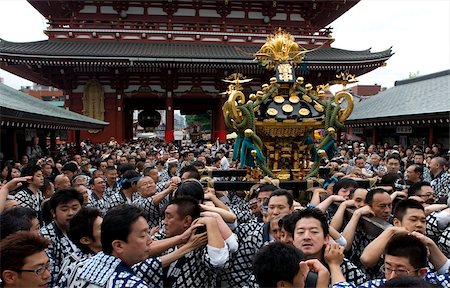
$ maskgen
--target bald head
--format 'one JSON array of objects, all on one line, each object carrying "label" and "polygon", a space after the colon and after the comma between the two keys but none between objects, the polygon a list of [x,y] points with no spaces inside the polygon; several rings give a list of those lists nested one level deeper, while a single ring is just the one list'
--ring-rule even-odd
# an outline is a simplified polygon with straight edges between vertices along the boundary
[{"label": "bald head", "polygon": [[63,174],[62,174],[55,176],[54,184],[55,190],[59,189],[63,189],[70,188],[71,186],[70,182],[69,177]]}]

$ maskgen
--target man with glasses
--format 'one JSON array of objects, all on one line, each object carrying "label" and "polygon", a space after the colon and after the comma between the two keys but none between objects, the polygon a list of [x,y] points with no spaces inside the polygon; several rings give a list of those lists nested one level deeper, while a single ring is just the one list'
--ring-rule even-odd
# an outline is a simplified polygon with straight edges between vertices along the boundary
[{"label": "man with glasses", "polygon": [[403,276],[418,277],[422,278],[428,283],[444,287],[449,287],[450,283],[450,278],[448,271],[450,264],[450,260],[445,257],[439,259],[433,263],[436,268],[436,272],[429,272],[427,266],[428,256],[427,258],[428,249],[430,252],[430,258],[435,251],[432,247],[432,241],[416,231],[410,234],[402,234],[394,237],[387,243],[384,256],[384,263],[380,270],[384,275],[385,279],[374,279],[366,282],[359,287],[381,287],[385,282],[397,277]]},{"label": "man with glasses", "polygon": [[26,231],[20,231],[10,235],[1,241],[0,250],[0,263],[1,279],[3,283],[2,287],[46,287],[51,275],[49,269],[49,259],[44,251],[48,246],[50,241],[32,232]]}]

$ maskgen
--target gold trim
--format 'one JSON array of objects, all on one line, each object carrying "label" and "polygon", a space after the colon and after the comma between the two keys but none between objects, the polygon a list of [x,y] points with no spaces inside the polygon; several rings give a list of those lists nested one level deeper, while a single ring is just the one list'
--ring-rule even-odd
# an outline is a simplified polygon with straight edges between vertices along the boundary
[{"label": "gold trim", "polygon": [[273,99],[274,102],[280,104],[284,102],[285,100],[286,99],[282,96],[275,96]]},{"label": "gold trim", "polygon": [[297,95],[292,95],[289,97],[289,101],[294,104],[295,104],[299,103],[300,99]]},{"label": "gold trim", "polygon": [[313,102],[312,101],[312,98],[309,96],[305,94],[303,96],[302,94],[302,99],[309,103]]},{"label": "gold trim", "polygon": [[283,112],[287,113],[291,113],[293,112],[293,108],[292,105],[288,104],[286,104],[282,106],[282,108]]},{"label": "gold trim", "polygon": [[305,108],[301,108],[299,111],[299,114],[303,116],[306,116],[310,114],[310,110]]},{"label": "gold trim", "polygon": [[277,110],[273,108],[269,108],[267,111],[267,114],[271,116],[275,116],[279,113],[278,112]]}]

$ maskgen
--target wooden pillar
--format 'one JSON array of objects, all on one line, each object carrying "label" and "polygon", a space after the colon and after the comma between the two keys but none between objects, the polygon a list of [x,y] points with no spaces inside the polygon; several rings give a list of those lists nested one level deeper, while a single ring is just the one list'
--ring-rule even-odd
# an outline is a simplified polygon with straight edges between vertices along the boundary
[{"label": "wooden pillar", "polygon": [[75,130],[75,141],[76,149],[77,153],[81,153],[81,148],[80,144],[81,140],[80,135],[80,130]]},{"label": "wooden pillar", "polygon": [[165,143],[173,142],[174,140],[174,113],[173,104],[172,91],[167,91],[166,98],[166,108],[165,106],[166,113],[166,122],[165,139]]},{"label": "wooden pillar", "polygon": [[22,159],[19,159],[18,147],[17,136],[17,128],[13,128],[12,130],[13,150],[13,155],[16,160],[20,161]]},{"label": "wooden pillar", "polygon": [[434,140],[434,126],[432,123],[429,128],[428,139],[428,145],[430,148],[435,141]]},{"label": "wooden pillar", "polygon": [[56,156],[56,131],[52,129],[51,131],[50,129],[50,154],[52,157]]},{"label": "wooden pillar", "polygon": [[376,145],[377,141],[377,128],[374,126],[372,130],[372,144],[375,145]]},{"label": "wooden pillar", "polygon": [[212,139],[210,140],[215,141],[218,139],[220,143],[226,142],[226,127],[223,115],[222,108],[224,104],[226,99],[221,97],[218,101],[218,105],[215,106],[212,112],[213,126]]}]

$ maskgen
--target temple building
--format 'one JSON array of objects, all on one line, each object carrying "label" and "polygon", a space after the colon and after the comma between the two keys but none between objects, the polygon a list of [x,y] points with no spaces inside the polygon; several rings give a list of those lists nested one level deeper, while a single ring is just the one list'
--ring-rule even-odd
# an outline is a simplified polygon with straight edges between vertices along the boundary
[{"label": "temple building", "polygon": [[226,90],[227,85],[221,80],[237,72],[253,80],[246,88],[256,92],[271,77],[270,73],[254,60],[254,54],[277,28],[281,27],[293,35],[298,44],[313,51],[308,53],[300,66],[296,68],[296,75],[301,76],[314,85],[325,84],[344,71],[359,76],[384,65],[392,54],[391,48],[381,52],[341,50],[330,46],[334,40],[327,26],[359,2],[357,1],[195,1],[29,1],[48,21],[48,40],[24,43],[15,43],[0,39],[0,68],[40,84],[55,87],[64,91],[64,106],[71,110],[111,124],[102,130],[81,132],[81,139],[88,138],[95,142],[107,142],[112,135],[120,142],[133,137],[133,110],[165,110],[165,141],[174,140],[174,110],[181,110],[181,114],[191,114],[212,112],[212,139],[226,140],[226,128],[221,112],[225,97],[221,92]]},{"label": "temple building", "polygon": [[387,143],[391,145],[400,144],[406,147],[416,144],[421,147],[439,143],[447,150],[450,146],[450,86],[450,69],[440,72],[395,82],[395,86],[370,97],[355,99],[354,111],[347,120],[348,133],[358,136],[370,144]]}]

